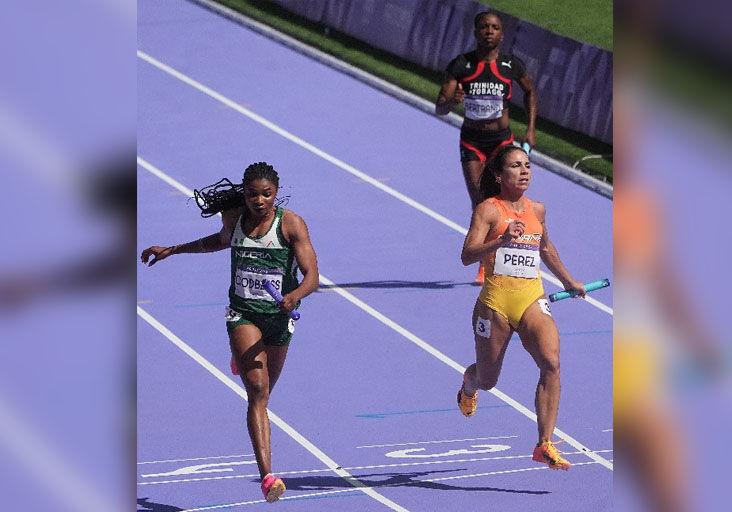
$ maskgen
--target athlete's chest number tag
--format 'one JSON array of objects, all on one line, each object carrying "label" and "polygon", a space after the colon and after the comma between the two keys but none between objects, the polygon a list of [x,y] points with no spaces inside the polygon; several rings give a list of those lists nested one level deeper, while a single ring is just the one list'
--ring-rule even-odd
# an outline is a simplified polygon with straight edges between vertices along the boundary
[{"label": "athlete's chest number tag", "polygon": [[276,289],[281,291],[282,283],[282,275],[278,273],[268,271],[268,269],[263,269],[250,267],[236,268],[235,279],[235,292],[237,296],[246,299],[264,300],[274,302],[274,300],[266,291],[263,286],[263,282],[265,279],[273,283]]},{"label": "athlete's chest number tag", "polygon": [[465,96],[464,104],[466,117],[475,120],[491,120],[501,118],[503,110],[503,98],[500,96]]},{"label": "athlete's chest number tag", "polygon": [[538,277],[539,261],[540,259],[538,250],[534,250],[511,247],[500,247],[496,252],[494,268],[494,274],[526,278],[534,278]]}]

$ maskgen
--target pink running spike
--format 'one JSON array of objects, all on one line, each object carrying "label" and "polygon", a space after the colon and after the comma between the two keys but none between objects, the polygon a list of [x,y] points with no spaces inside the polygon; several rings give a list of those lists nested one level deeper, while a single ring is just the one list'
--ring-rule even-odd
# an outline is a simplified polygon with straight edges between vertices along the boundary
[{"label": "pink running spike", "polygon": [[270,473],[265,476],[262,481],[261,488],[264,496],[267,502],[270,503],[276,502],[286,490],[284,482],[278,477]]}]

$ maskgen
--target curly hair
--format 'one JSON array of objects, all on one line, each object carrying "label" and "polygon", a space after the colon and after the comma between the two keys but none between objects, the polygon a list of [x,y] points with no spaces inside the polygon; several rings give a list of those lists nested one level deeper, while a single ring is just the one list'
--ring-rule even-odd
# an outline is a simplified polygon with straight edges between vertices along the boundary
[{"label": "curly hair", "polygon": [[259,179],[267,179],[279,188],[279,177],[273,166],[265,162],[257,162],[250,165],[245,169],[241,183],[232,183],[229,179],[224,178],[213,184],[194,191],[194,198],[201,211],[201,217],[209,217],[230,209],[245,206],[244,188],[247,184]]}]

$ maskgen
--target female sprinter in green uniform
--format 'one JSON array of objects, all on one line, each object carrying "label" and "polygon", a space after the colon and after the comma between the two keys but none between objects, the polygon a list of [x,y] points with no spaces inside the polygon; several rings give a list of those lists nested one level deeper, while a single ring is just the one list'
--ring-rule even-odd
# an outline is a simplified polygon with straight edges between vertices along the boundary
[{"label": "female sprinter in green uniform", "polygon": [[[231,248],[231,284],[229,290],[230,303],[226,311],[226,322],[232,354],[248,395],[247,425],[262,481],[262,490],[267,502],[276,501],[286,489],[283,481],[271,473],[270,428],[267,412],[269,396],[283,368],[288,348],[294,329],[294,323],[287,314],[297,307],[301,299],[317,290],[319,276],[316,255],[311,243],[305,222],[295,212],[274,206],[279,184],[278,174],[271,165],[261,162],[248,166],[243,175],[244,205],[226,209],[226,203],[222,207],[222,227],[219,232],[194,241],[169,247],[153,246],[144,250],[141,256],[143,263],[153,264],[174,254],[213,252]],[[283,294],[283,301],[279,307],[261,286],[264,279],[269,280]],[[298,266],[304,277],[300,284],[297,280]]]}]

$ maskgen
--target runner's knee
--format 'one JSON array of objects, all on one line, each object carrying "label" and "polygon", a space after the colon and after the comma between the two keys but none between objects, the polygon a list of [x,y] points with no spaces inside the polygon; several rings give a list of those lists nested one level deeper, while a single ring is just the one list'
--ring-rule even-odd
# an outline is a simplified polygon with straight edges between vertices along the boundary
[{"label": "runner's knee", "polygon": [[548,374],[553,374],[560,375],[560,360],[558,352],[557,354],[546,355],[542,354],[538,362],[538,365],[541,371]]},{"label": "runner's knee", "polygon": [[255,377],[249,377],[245,378],[245,386],[247,393],[248,399],[250,403],[254,402],[263,401],[267,402],[269,397],[269,383],[267,379],[257,376]]}]

